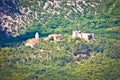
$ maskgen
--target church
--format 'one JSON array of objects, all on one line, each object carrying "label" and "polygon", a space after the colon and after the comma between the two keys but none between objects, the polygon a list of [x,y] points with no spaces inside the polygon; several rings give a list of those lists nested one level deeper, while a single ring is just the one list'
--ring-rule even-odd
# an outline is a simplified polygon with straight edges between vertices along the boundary
[{"label": "church", "polygon": [[38,32],[36,32],[35,37],[36,38],[29,39],[25,44],[25,46],[30,46],[28,47],[34,48],[34,45],[39,42],[39,36]]}]

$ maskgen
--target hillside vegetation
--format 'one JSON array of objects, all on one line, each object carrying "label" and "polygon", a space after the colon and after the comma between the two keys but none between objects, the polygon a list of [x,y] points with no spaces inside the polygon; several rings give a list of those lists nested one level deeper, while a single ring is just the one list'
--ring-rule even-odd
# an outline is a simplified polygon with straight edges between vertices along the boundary
[{"label": "hillside vegetation", "polygon": [[[25,7],[29,8],[32,12],[26,16],[28,19],[21,19],[25,24],[20,27],[15,26],[11,27],[4,28],[4,26],[0,26],[0,80],[55,80],[59,80],[57,79],[64,80],[119,80],[120,78],[120,41],[120,10],[119,6],[120,2],[119,0],[85,0],[81,1],[77,0],[61,0],[60,5],[60,7],[51,4],[55,1],[53,0],[50,1],[53,2],[48,4],[51,5],[47,8],[43,8],[47,1],[43,0],[38,1],[39,0],[22,0],[17,2],[12,5],[8,4],[12,7],[13,11],[15,10],[14,14],[9,14],[12,15],[19,13],[19,16],[24,15],[25,18],[26,14],[20,14],[19,9],[21,7]],[[76,38],[77,39],[72,38],[72,30],[79,30],[82,32],[91,33],[95,34],[96,41],[92,40],[86,42],[84,39]],[[34,38],[35,32],[39,32],[40,36],[39,42],[33,47],[35,48],[27,47],[24,45],[28,39]],[[45,39],[49,34],[62,34],[62,38],[56,42],[51,39],[47,41]],[[82,7],[83,13],[77,9],[78,5]],[[81,53],[87,56],[75,56],[80,53]],[[7,32],[11,33],[11,37],[6,35]],[[71,9],[72,11],[68,16],[67,14]],[[13,36],[13,34],[18,35],[17,37]],[[14,27],[18,27],[13,31]],[[67,3],[70,1],[70,5]],[[79,11],[75,12],[75,9]],[[55,14],[51,13],[55,11]],[[60,10],[60,14],[56,14],[59,12]],[[11,32],[8,32],[10,28]],[[94,7],[90,6],[93,4]],[[31,19],[30,17],[31,14]]]},{"label": "hillside vegetation", "polygon": [[[119,61],[120,55],[119,57],[120,52],[119,51],[120,45],[114,44],[103,39],[100,40],[96,42],[92,41],[89,43],[87,43],[83,40],[77,39],[73,39],[70,37],[68,37],[64,36],[59,42],[55,42],[51,40],[47,42],[45,41],[41,38],[38,44],[36,44],[34,48],[24,47],[26,46],[22,45],[18,47],[2,48],[0,51],[0,56],[1,70],[0,74],[1,76],[0,78],[4,80],[15,79],[20,79],[27,80],[25,79],[33,80],[31,79],[53,80],[62,79],[60,80],[73,79],[71,80],[79,79],[77,80],[84,79],[88,79],[86,80],[93,79],[107,79],[111,80],[116,79],[114,80],[119,79],[119,75],[120,67],[119,69],[120,63],[120,59]],[[89,51],[92,55],[85,57],[78,57],[74,56],[75,52],[79,52],[78,51],[87,53]]]}]

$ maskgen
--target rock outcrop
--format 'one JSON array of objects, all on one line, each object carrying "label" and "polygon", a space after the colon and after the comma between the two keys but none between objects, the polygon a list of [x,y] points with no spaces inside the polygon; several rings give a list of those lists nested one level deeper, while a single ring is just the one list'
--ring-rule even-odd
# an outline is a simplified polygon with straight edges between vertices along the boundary
[{"label": "rock outcrop", "polygon": [[35,1],[29,0],[1,0],[0,3],[1,7],[0,5],[0,26],[4,27],[2,28],[7,28],[7,31],[12,33],[13,36],[16,36],[22,33],[24,33],[24,32],[26,28],[26,24],[29,24],[31,20],[36,19],[40,22],[44,22],[51,16],[47,16],[49,15],[47,14],[52,15],[50,14],[55,15],[63,15],[66,19],[70,20],[74,20],[75,17],[83,15],[87,13],[91,13],[96,14],[95,10],[97,5],[99,4],[101,0],[94,1],[94,0],[93,1],[85,0],[33,0]]}]

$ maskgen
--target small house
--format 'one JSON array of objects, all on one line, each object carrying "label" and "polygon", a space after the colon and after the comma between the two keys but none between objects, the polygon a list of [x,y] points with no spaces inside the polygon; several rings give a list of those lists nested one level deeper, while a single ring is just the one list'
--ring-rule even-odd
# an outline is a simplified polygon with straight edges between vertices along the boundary
[{"label": "small house", "polygon": [[61,34],[52,34],[48,36],[48,39],[52,38],[54,41],[59,41],[62,36]]}]

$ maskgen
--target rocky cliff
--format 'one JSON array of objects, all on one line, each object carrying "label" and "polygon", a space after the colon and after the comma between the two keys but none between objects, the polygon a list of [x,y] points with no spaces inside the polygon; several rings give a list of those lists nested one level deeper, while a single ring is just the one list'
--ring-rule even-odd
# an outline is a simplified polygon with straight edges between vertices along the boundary
[{"label": "rocky cliff", "polygon": [[[0,31],[4,31],[8,33],[5,34],[11,34],[12,36],[16,36],[20,34],[24,33],[27,23],[29,26],[29,24],[33,19],[37,19],[38,22],[43,24],[48,21],[47,20],[51,18],[52,15],[61,15],[66,19],[70,21],[74,20],[77,16],[77,18],[82,16],[86,14],[92,14],[97,15],[95,14],[101,13],[105,11],[110,14],[120,14],[118,13],[119,11],[119,5],[120,1],[118,0],[84,0],[1,0],[0,3]],[[118,20],[118,17],[114,17],[114,20]],[[112,18],[111,20],[113,20]]]},{"label": "rocky cliff", "polygon": [[64,17],[65,18],[71,21],[72,19],[73,21],[75,17],[78,17],[83,15],[87,13],[97,14],[96,10],[96,6],[98,6],[101,0],[1,0],[0,3],[0,26],[2,30],[5,30],[10,33],[14,36],[18,35],[22,33],[24,33],[25,28],[26,24],[29,24],[31,20],[36,19],[43,23],[49,18],[50,18],[50,15],[63,15]]}]

